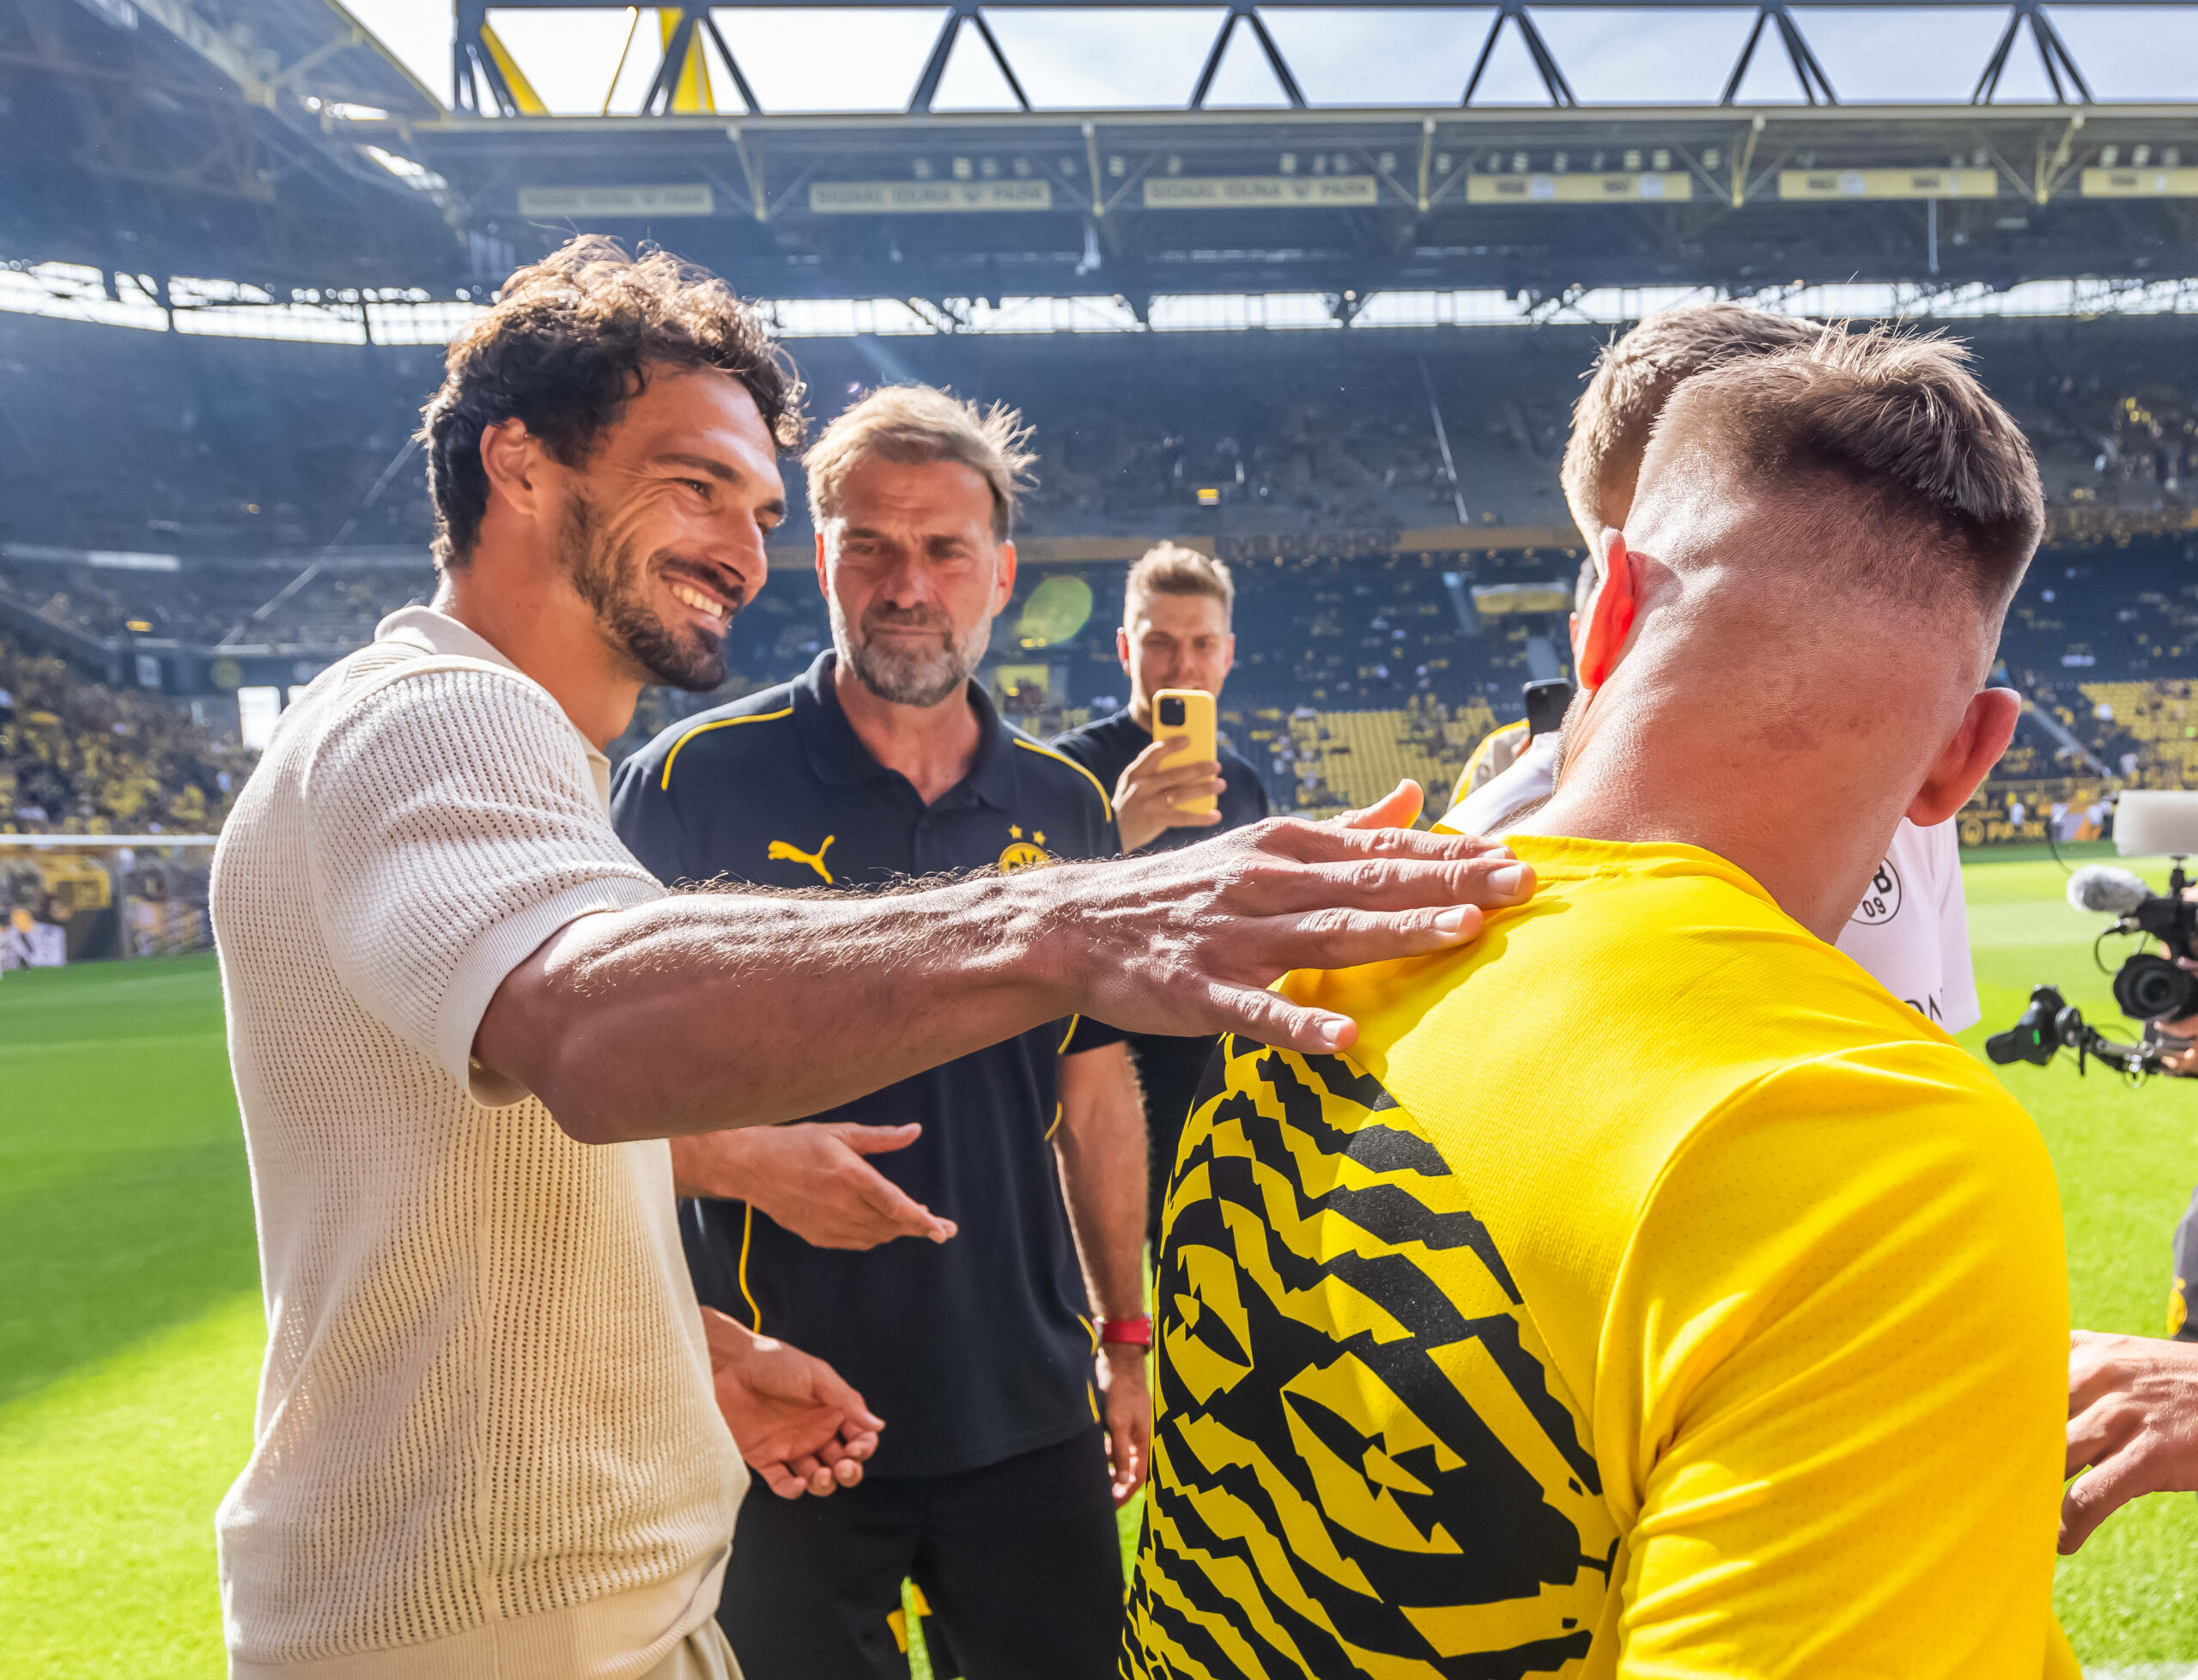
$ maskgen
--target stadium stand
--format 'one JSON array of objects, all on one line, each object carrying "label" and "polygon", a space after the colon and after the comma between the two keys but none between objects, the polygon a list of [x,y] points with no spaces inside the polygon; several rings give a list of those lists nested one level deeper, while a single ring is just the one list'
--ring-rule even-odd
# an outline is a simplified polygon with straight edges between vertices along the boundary
[{"label": "stadium stand", "polygon": [[[1223,727],[1266,776],[1278,808],[1319,811],[1359,802],[1410,774],[1441,794],[1485,730],[1516,716],[1522,682],[1565,671],[1563,615],[1578,555],[1555,481],[1568,407],[1603,330],[1559,323],[1528,331],[803,340],[794,344],[820,415],[880,380],[923,379],[1022,406],[1041,456],[1022,531],[1026,567],[994,643],[996,686],[1012,716],[1042,734],[1117,704],[1123,688],[1111,640],[1124,567],[1147,540],[1170,535],[1211,548],[1236,570],[1241,661],[1224,699]],[[234,728],[225,694],[242,682],[300,682],[367,636],[382,615],[433,591],[423,473],[406,448],[421,399],[440,374],[434,349],[215,340],[0,315],[0,367],[23,397],[0,409],[0,623],[106,687],[194,696],[214,729]],[[2183,785],[2189,755],[2168,732],[2198,632],[2198,534],[2189,492],[2198,407],[2173,375],[2191,324],[2165,319],[1976,324],[1980,364],[2038,444],[2055,531],[2010,618],[2002,657],[2035,708],[1970,814],[1979,840],[2031,832],[2055,802],[2087,809],[2110,784]],[[708,697],[652,692],[622,747],[699,707],[792,676],[829,642],[792,469],[796,513],[773,561],[780,576],[737,621],[726,688]],[[131,797],[100,779],[6,804],[112,822]],[[1083,617],[1027,623],[1032,597],[1045,585],[1089,591]],[[216,785],[179,760],[173,786],[137,802],[170,821],[173,799]],[[8,773],[26,787],[55,773],[15,744]],[[1435,439],[1440,413],[1458,473],[1453,486]],[[142,716],[161,712],[151,693],[128,693]]]},{"label": "stadium stand", "polygon": [[191,708],[155,696],[89,682],[58,656],[28,652],[0,637],[0,805],[12,833],[205,833],[219,827],[252,765],[252,756],[192,718]]},{"label": "stadium stand", "polygon": [[[193,719],[190,704],[90,682],[58,656],[29,652],[0,636],[0,834],[202,834],[218,829],[252,767],[252,756]],[[0,851],[0,968],[199,949],[208,944],[206,848],[151,845],[81,851]]]}]

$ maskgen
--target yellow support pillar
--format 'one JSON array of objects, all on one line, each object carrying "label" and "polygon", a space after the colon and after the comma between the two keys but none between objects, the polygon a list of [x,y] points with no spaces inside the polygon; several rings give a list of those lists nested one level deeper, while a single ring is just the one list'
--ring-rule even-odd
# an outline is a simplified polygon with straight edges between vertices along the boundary
[{"label": "yellow support pillar", "polygon": [[481,28],[481,39],[509,88],[519,114],[525,116],[545,116],[549,114],[546,106],[493,28],[484,22]]},{"label": "yellow support pillar", "polygon": [[[705,37],[698,16],[697,26],[689,34],[688,52],[677,76],[669,107],[671,112],[708,112],[716,111],[703,45]],[[677,9],[666,8],[658,11],[663,46],[669,51],[683,15]]]}]

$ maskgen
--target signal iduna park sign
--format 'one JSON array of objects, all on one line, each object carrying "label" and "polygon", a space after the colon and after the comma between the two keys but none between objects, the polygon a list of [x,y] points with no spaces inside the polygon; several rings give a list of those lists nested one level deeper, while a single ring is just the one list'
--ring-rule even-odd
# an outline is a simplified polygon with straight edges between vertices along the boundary
[{"label": "signal iduna park sign", "polygon": [[815,214],[930,213],[987,211],[1045,211],[1053,207],[1050,183],[1041,179],[822,182],[811,184],[808,207]]},{"label": "signal iduna park sign", "polygon": [[1199,209],[1221,208],[1306,207],[1364,207],[1379,203],[1379,183],[1371,175],[1308,176],[1150,176],[1142,183],[1144,207],[1150,209]]}]

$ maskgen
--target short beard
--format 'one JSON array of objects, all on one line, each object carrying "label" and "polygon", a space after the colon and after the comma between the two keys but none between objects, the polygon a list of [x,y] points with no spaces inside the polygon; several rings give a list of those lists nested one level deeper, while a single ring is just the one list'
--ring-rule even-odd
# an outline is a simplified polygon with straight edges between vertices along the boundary
[{"label": "short beard", "polygon": [[[889,703],[919,707],[932,707],[950,699],[967,683],[988,647],[993,619],[981,621],[966,637],[956,639],[950,622],[937,607],[903,611],[874,603],[864,614],[859,639],[847,622],[837,599],[827,597],[835,646],[841,660],[870,693]],[[937,646],[896,647],[886,652],[871,639],[879,626],[913,626],[938,632]]]},{"label": "short beard", "polygon": [[[671,557],[666,551],[637,559],[631,544],[614,547],[606,543],[591,500],[578,494],[568,509],[560,536],[560,559],[576,591],[593,610],[599,632],[648,680],[695,694],[713,690],[726,679],[723,634],[714,639],[698,628],[678,633],[667,627],[646,598],[647,580],[657,567]],[[725,625],[728,632],[739,603],[729,608]]]}]

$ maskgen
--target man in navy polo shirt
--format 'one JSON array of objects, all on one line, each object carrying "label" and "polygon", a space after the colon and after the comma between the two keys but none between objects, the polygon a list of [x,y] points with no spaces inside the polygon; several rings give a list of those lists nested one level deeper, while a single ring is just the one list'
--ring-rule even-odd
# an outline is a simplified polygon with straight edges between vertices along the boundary
[{"label": "man in navy polo shirt", "polygon": [[[1114,1511],[1143,1481],[1150,1435],[1142,1292],[1145,1143],[1138,1089],[1120,1034],[1072,1019],[1022,1034],[798,1124],[698,1137],[674,1146],[689,1261],[703,1301],[829,1362],[887,1422],[863,1483],[826,1501],[748,1500],[720,1615],[749,1680],[824,1680],[906,1673],[899,1583],[912,1576],[970,1680],[1111,1674],[1123,1592]],[[1005,724],[971,676],[1015,578],[1008,529],[1026,455],[1018,417],[916,387],[877,391],[829,427],[805,463],[835,644],[803,677],[668,730],[621,769],[613,815],[635,854],[667,882],[730,879],[781,889],[870,889],[945,871],[1111,856],[1118,847],[1108,794],[1089,772]]]},{"label": "man in navy polo shirt", "polygon": [[[1254,766],[1223,745],[1217,760],[1162,766],[1175,749],[1153,738],[1153,695],[1166,688],[1193,688],[1217,696],[1234,661],[1233,581],[1225,563],[1181,545],[1164,542],[1148,551],[1128,572],[1116,650],[1132,690],[1125,709],[1055,738],[1053,747],[1089,770],[1111,791],[1124,852],[1165,851],[1189,845],[1213,833],[1256,822],[1268,815],[1268,795]],[[1165,1192],[1183,1126],[1216,1041],[1212,1037],[1139,1034],[1127,1039],[1145,1103],[1149,1143],[1148,1240],[1157,1255]],[[1217,803],[1210,811],[1185,811],[1181,804],[1211,795]]]}]

